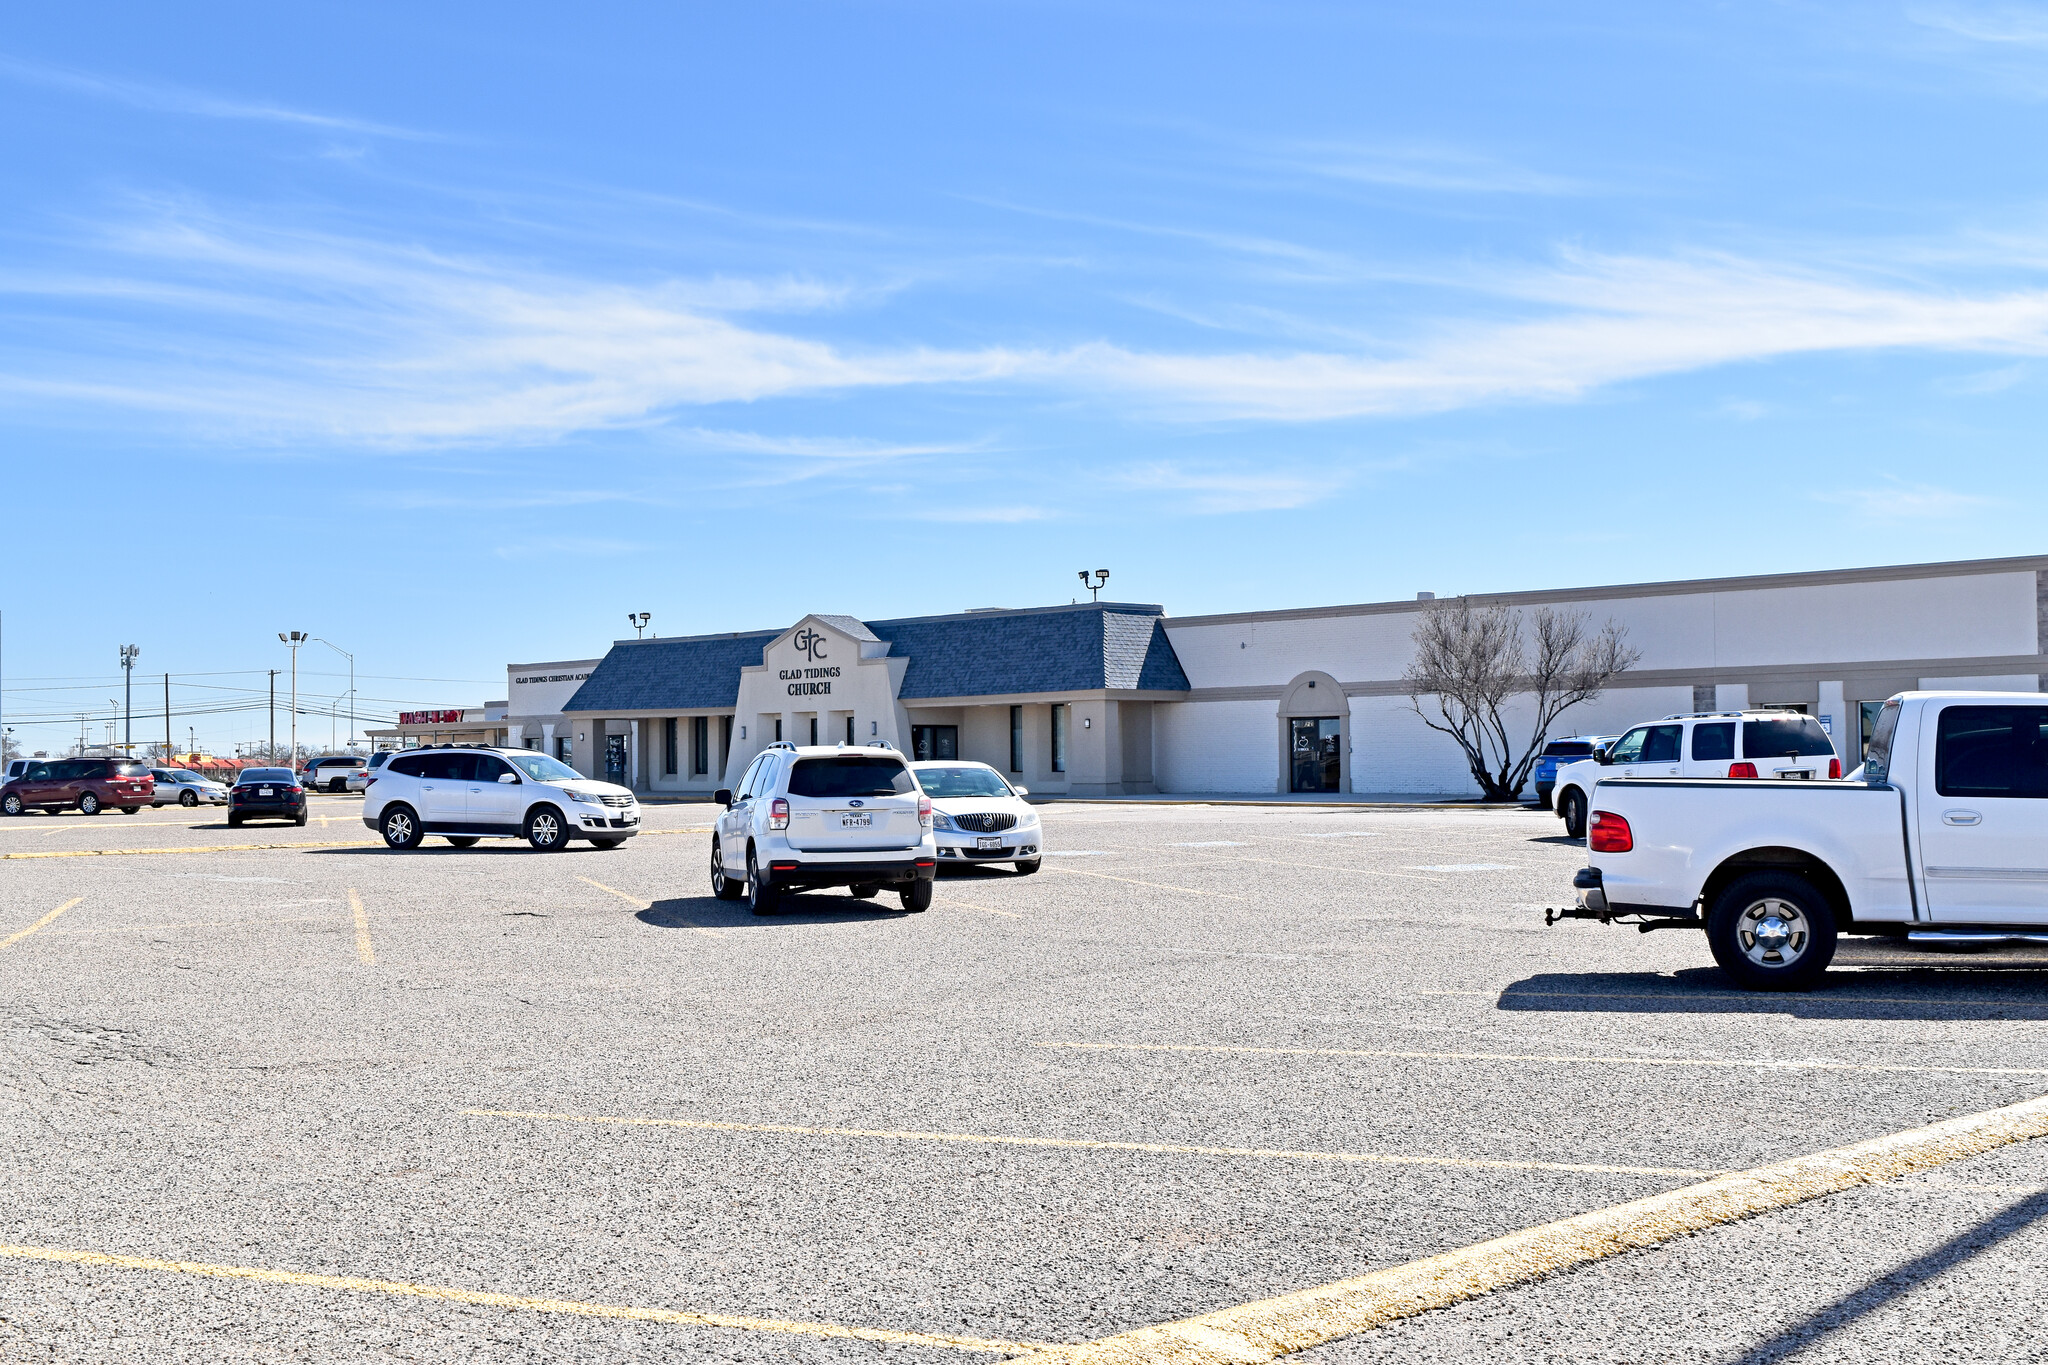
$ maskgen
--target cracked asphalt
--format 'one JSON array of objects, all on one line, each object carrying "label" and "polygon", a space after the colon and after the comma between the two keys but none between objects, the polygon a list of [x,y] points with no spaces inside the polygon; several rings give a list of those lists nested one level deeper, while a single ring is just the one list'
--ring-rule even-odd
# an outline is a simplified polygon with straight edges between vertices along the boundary
[{"label": "cracked asphalt", "polygon": [[[0,882],[0,1361],[963,1361],[1096,1337],[1346,1277],[1686,1183],[2048,1092],[2048,961],[2013,954],[1929,955],[1849,944],[1821,992],[1749,997],[1726,986],[1696,935],[1541,923],[1540,906],[1561,903],[1583,853],[1540,813],[1049,804],[1045,871],[948,876],[930,913],[812,893],[766,921],[707,894],[708,808],[650,807],[648,831],[618,851],[375,847],[350,798],[316,796],[310,825],[226,828],[215,810],[0,820],[1,855]],[[2037,1143],[1749,1220],[1316,1348],[1309,1361],[2048,1359],[2040,1313],[2048,1155]],[[486,1299],[560,1299],[554,1312]]]}]

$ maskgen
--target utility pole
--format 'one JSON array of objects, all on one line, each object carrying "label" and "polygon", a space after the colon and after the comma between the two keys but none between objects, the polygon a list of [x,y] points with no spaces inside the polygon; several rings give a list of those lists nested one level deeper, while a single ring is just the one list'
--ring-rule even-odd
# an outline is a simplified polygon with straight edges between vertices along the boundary
[{"label": "utility pole", "polygon": [[131,644],[122,646],[120,652],[121,663],[124,670],[124,751],[128,757],[133,757],[132,718],[132,671],[139,652],[139,646]]},{"label": "utility pole", "polygon": [[172,729],[169,680],[170,676],[167,671],[164,676],[164,694],[166,735],[164,761],[169,764],[174,747]]},{"label": "utility pole", "polygon": [[275,763],[275,681],[277,670],[269,670],[269,751],[268,756],[271,762]]}]

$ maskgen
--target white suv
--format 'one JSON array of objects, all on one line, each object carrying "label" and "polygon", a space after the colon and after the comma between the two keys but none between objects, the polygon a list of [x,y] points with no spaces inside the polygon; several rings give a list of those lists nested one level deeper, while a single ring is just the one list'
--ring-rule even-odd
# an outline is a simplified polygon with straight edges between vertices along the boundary
[{"label": "white suv", "polygon": [[848,886],[855,897],[869,899],[885,884],[898,890],[905,911],[921,912],[931,905],[936,864],[931,800],[922,791],[901,753],[884,747],[823,746],[801,747],[778,741],[756,756],[736,791],[720,790],[715,798],[727,808],[718,819],[710,856],[713,894],[724,900],[746,899],[755,915],[775,914],[783,892],[821,886]]},{"label": "white suv", "polygon": [[363,820],[393,849],[415,849],[426,835],[440,835],[457,847],[471,847],[482,838],[525,838],[536,850],[553,851],[580,837],[603,849],[615,848],[639,831],[640,811],[634,794],[625,787],[585,778],[566,765],[535,750],[432,746],[396,754],[378,768],[364,795]]},{"label": "white suv", "polygon": [[1608,777],[1832,779],[1841,777],[1842,765],[1830,739],[1817,719],[1784,709],[1671,715],[1662,721],[1631,728],[1592,758],[1561,766],[1555,777],[1554,807],[1571,838],[1583,838],[1590,799],[1598,782]]},{"label": "white suv", "polygon": [[990,765],[968,761],[917,762],[912,769],[923,791],[933,800],[935,849],[940,860],[977,861],[1011,861],[1019,874],[1037,873],[1041,868],[1042,836],[1039,816],[1023,799],[1029,789],[1012,786]]}]

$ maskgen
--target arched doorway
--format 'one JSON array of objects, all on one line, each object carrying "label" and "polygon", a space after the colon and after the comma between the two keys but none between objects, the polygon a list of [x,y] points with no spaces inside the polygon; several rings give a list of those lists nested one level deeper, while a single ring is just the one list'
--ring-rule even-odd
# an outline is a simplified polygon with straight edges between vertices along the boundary
[{"label": "arched doorway", "polygon": [[1282,756],[1279,790],[1289,792],[1340,792],[1350,790],[1349,704],[1340,683],[1328,673],[1312,671],[1300,675],[1285,688],[1278,713]]}]

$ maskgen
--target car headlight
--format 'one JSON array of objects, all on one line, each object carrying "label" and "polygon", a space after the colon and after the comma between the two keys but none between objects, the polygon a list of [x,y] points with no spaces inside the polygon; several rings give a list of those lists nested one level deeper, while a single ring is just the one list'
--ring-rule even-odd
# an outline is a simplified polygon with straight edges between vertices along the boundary
[{"label": "car headlight", "polygon": [[945,814],[935,811],[933,815],[933,828],[940,830],[952,831],[956,828],[950,818]]},{"label": "car headlight", "polygon": [[603,805],[602,795],[571,790],[565,790],[565,794],[575,801],[582,803],[594,805]]},{"label": "car headlight", "polygon": [[1035,827],[1040,823],[1039,818],[1035,812],[1027,811],[1019,816],[1018,825],[1023,828]]}]

